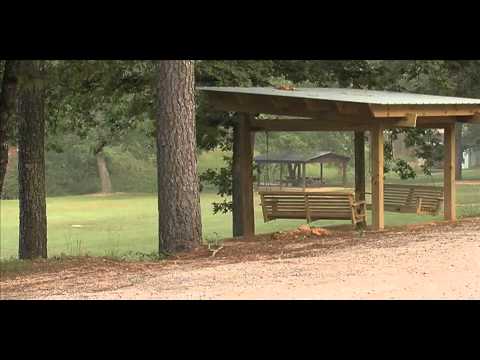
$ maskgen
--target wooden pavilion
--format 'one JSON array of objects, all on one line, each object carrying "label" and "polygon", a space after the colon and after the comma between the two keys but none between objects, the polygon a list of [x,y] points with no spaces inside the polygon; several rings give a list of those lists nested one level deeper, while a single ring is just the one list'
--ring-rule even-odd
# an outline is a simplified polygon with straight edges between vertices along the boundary
[{"label": "wooden pavilion", "polygon": [[[235,129],[234,144],[234,181],[237,181],[239,190],[234,194],[234,236],[250,236],[255,234],[253,191],[253,132],[261,131],[355,131],[355,195],[362,201],[365,197],[365,132],[370,132],[371,143],[372,183],[372,229],[377,230],[384,229],[384,130],[398,128],[435,128],[444,129],[445,156],[444,167],[444,218],[449,221],[456,221],[456,186],[455,182],[456,152],[455,127],[457,123],[480,123],[480,99],[474,99],[364,90],[323,88],[315,88],[288,90],[281,90],[270,88],[204,87],[198,89],[206,96],[207,103],[215,110],[241,113],[240,119]],[[260,113],[278,116],[266,120],[257,118]]]},{"label": "wooden pavilion", "polygon": [[[333,164],[337,165],[342,175],[342,185],[346,187],[347,177],[347,166],[350,158],[342,155],[336,154],[330,151],[320,151],[307,154],[302,154],[287,152],[259,155],[253,158],[257,166],[257,187],[273,185],[265,180],[262,184],[262,171],[264,167],[273,164],[280,166],[279,188],[282,189],[284,185],[289,186],[302,186],[305,190],[309,185],[318,186],[322,186],[325,184],[324,173],[324,164]],[[311,178],[307,177],[306,168],[307,164],[319,164],[319,177]],[[288,173],[284,176],[284,166]]]}]

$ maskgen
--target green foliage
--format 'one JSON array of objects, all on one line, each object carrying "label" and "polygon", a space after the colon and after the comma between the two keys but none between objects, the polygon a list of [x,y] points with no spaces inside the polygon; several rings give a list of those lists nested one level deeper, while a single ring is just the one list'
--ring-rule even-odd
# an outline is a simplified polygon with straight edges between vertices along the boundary
[{"label": "green foliage", "polygon": [[[133,191],[140,189],[155,191],[155,172],[150,166],[154,159],[154,96],[156,89],[156,61],[92,60],[70,60],[66,61],[45,61],[48,74],[47,108],[48,112],[48,130],[47,185],[49,194],[82,193],[98,191],[94,152],[105,148],[108,165],[111,169],[114,191]],[[198,60],[195,67],[197,86],[259,86],[294,85],[298,87],[345,87],[417,92],[476,97],[480,96],[480,61],[474,60]],[[284,151],[301,152],[327,150],[353,156],[352,135],[346,133],[272,133],[269,152]],[[236,117],[235,113],[213,112],[206,107],[203,96],[197,96],[197,141],[199,152],[221,149],[230,152],[232,143],[232,127]],[[431,173],[431,167],[441,161],[441,142],[438,132],[414,130],[401,130],[407,134],[407,145],[416,147],[416,157],[425,160],[424,173]],[[386,142],[386,170],[396,173],[403,179],[415,177],[415,173],[404,159],[396,159],[391,146]],[[213,169],[217,173],[207,172],[202,178],[205,186],[217,186],[219,194],[230,196],[226,184],[230,181],[226,175],[229,169],[227,161],[222,169]],[[480,126],[466,126],[464,130],[464,149],[480,146]],[[266,153],[265,134],[258,134],[256,148],[259,153]],[[7,194],[15,194],[15,179],[7,179]],[[228,207],[228,201],[217,210],[222,211]],[[393,132],[389,135],[393,138],[397,135]]]},{"label": "green foliage", "polygon": [[197,61],[195,65],[196,67],[196,82],[205,86],[241,86],[245,87],[252,86],[269,86],[268,79],[276,74],[273,60],[212,60],[210,61]]},{"label": "green foliage", "polygon": [[19,194],[18,181],[18,158],[16,157],[10,161],[8,167],[12,170],[7,171],[6,175],[2,194],[0,199],[18,199]]},{"label": "green foliage", "polygon": [[[268,153],[290,152],[302,154],[309,154],[318,151],[332,151],[341,155],[353,156],[353,135],[349,132],[270,132],[268,135]],[[256,151],[262,154],[267,154],[267,134],[263,132],[257,134],[256,139]]]},{"label": "green foliage", "polygon": [[148,159],[137,158],[133,153],[123,151],[120,147],[108,148],[106,152],[109,160],[109,167],[111,175],[112,185],[116,192],[137,193],[157,193],[157,179],[156,162],[155,157]]},{"label": "green foliage", "polygon": [[[96,159],[91,154],[88,143],[75,137],[70,137],[63,146],[61,151],[50,150],[46,154],[46,183],[47,197],[58,196],[90,194],[100,192],[100,181],[98,177]],[[147,193],[157,193],[157,174],[154,152],[149,158],[144,153],[140,155],[134,151],[133,146],[126,145],[127,150],[120,146],[106,148],[105,152],[113,186],[116,192]],[[8,199],[18,199],[18,185],[17,158],[14,158],[9,166],[13,170],[8,172],[5,182],[3,198]]]},{"label": "green foliage", "polygon": [[233,193],[232,184],[233,180],[232,175],[233,161],[232,157],[224,156],[223,160],[226,166],[216,169],[208,169],[200,174],[200,180],[202,184],[208,184],[213,185],[217,190],[217,194],[222,198],[222,202],[213,202],[213,214],[221,213],[225,214],[233,210],[233,204],[231,198]]},{"label": "green foliage", "polygon": [[425,160],[424,164],[422,166],[423,172],[427,175],[431,175],[431,171],[434,166],[439,164],[443,159],[443,145],[441,137],[436,129],[416,129],[415,130],[406,132],[407,136],[405,141],[408,147],[415,147],[415,153],[418,158]]}]

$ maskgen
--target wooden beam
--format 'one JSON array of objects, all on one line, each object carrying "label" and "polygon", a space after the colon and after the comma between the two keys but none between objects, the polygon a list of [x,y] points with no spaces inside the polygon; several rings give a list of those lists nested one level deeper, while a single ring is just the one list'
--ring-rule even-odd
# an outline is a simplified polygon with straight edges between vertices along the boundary
[{"label": "wooden beam", "polygon": [[258,113],[291,116],[311,117],[320,116],[325,113],[337,111],[333,102],[313,99],[293,98],[264,95],[259,96],[248,94],[233,94],[218,92],[205,92],[207,102],[207,106],[216,110],[237,112],[253,114],[260,114]]},{"label": "wooden beam", "polygon": [[390,117],[404,117],[411,113],[415,113],[420,117],[441,116],[445,117],[454,116],[472,116],[479,111],[480,107],[479,105],[370,105],[370,108],[375,117],[379,118]]},{"label": "wooden beam", "polygon": [[243,210],[242,204],[241,189],[240,176],[242,171],[241,166],[240,130],[240,124],[236,123],[233,128],[233,152],[232,156],[233,160],[232,169],[232,228],[234,237],[239,237],[243,235],[243,229],[242,208]]},{"label": "wooden beam", "polygon": [[303,188],[305,192],[306,186],[306,165],[304,162],[302,165],[302,172]]},{"label": "wooden beam", "polygon": [[480,112],[477,112],[471,117],[466,118],[462,120],[460,117],[460,121],[465,122],[463,123],[474,124],[480,124]]},{"label": "wooden beam", "polygon": [[444,196],[445,200],[444,205],[444,216],[446,221],[456,221],[456,186],[455,173],[456,151],[455,125],[446,126],[444,133],[444,145],[445,149],[444,164]]},{"label": "wooden beam", "polygon": [[283,180],[283,165],[285,164],[280,164],[280,190],[282,190]]},{"label": "wooden beam", "polygon": [[368,130],[371,125],[349,122],[340,122],[330,119],[323,120],[307,119],[290,119],[286,120],[254,120],[252,123],[252,131],[273,131],[271,132],[279,131],[354,131],[360,129]]},{"label": "wooden beam", "polygon": [[354,137],[355,166],[355,187],[356,201],[365,201],[366,185],[365,159],[365,132],[355,132]]},{"label": "wooden beam", "polygon": [[462,170],[463,160],[463,146],[462,141],[463,127],[463,123],[460,122],[455,124],[455,140],[456,152],[455,157],[456,155],[455,168],[455,177],[456,181],[461,181],[463,172]]},{"label": "wooden beam", "polygon": [[252,123],[252,131],[270,131],[275,132],[286,131],[284,132],[303,131],[369,131],[371,128],[382,124],[384,129],[397,128],[414,127],[412,120],[402,119],[389,119],[388,121],[380,122],[375,119],[369,119],[341,120],[332,116],[331,118],[313,119],[284,119],[254,120]]},{"label": "wooden beam", "polygon": [[338,113],[344,115],[351,115],[359,117],[364,117],[366,116],[371,118],[372,114],[368,105],[367,104],[357,103],[344,102],[340,102],[336,101],[335,104]]},{"label": "wooden beam", "polygon": [[377,127],[371,130],[371,142],[372,164],[372,226],[374,230],[384,230],[384,137],[383,128]]},{"label": "wooden beam", "polygon": [[415,128],[417,123],[417,118],[415,114],[410,114],[403,118],[399,118],[377,119],[365,117],[355,117],[328,113],[325,117],[317,118],[313,118],[267,119],[259,119],[252,121],[252,131],[293,131],[367,131],[376,126],[381,124],[384,129],[401,128]]},{"label": "wooden beam", "polygon": [[241,118],[235,126],[234,131],[233,164],[233,235],[236,237],[242,236],[247,237],[253,236],[255,232],[253,193],[253,147],[252,138],[250,130],[250,116],[246,114],[241,114]]},{"label": "wooden beam", "polygon": [[408,127],[415,128],[416,126],[418,115],[415,113],[411,113],[407,114],[404,120],[405,121],[398,121],[397,126],[401,127],[400,126],[400,124],[404,125],[404,127]]}]

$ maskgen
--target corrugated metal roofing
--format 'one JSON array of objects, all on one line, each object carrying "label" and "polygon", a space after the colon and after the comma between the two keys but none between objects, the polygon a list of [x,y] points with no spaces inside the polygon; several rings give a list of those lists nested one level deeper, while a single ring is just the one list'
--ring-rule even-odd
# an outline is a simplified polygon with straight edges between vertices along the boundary
[{"label": "corrugated metal roofing", "polygon": [[295,162],[300,163],[321,162],[322,158],[335,157],[333,158],[343,159],[346,161],[351,160],[348,157],[336,154],[330,151],[321,151],[305,155],[306,154],[298,154],[287,152],[270,154],[266,155],[259,155],[254,158],[255,163],[256,162],[285,163],[291,163]]},{"label": "corrugated metal roofing", "polygon": [[450,97],[420,94],[370,90],[352,89],[326,88],[298,88],[294,90],[280,90],[273,88],[266,88],[256,87],[252,88],[234,87],[199,87],[198,90],[205,91],[257,95],[264,95],[322,100],[383,105],[480,105],[480,99]]}]

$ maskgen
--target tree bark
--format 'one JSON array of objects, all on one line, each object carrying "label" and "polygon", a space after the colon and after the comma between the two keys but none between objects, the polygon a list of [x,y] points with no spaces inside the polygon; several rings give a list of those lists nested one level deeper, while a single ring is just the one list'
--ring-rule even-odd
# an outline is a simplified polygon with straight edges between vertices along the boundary
[{"label": "tree bark", "polygon": [[44,103],[45,105],[43,78],[40,61],[21,61],[19,72],[20,89],[19,98],[19,113],[18,136],[19,151],[18,155],[19,185],[20,218],[19,235],[19,259],[47,258],[47,228],[46,205],[45,176],[45,124]]},{"label": "tree bark", "polygon": [[11,127],[11,123],[10,119],[15,110],[17,87],[17,74],[19,61],[13,60],[6,60],[4,68],[3,77],[0,90],[0,197],[1,197],[8,164],[8,146],[9,128]]},{"label": "tree bark", "polygon": [[104,150],[101,150],[95,154],[97,163],[97,168],[99,176],[101,183],[101,193],[104,194],[111,194],[113,191],[110,174],[107,165],[105,155],[103,151]]},{"label": "tree bark", "polygon": [[456,128],[456,154],[457,158],[456,163],[456,180],[462,180],[463,174],[462,175],[463,154],[462,133],[463,127],[461,123],[457,123]]},{"label": "tree bark", "polygon": [[157,125],[158,200],[159,220],[159,251],[174,252],[193,249],[201,243],[202,235],[199,189],[199,182],[197,170],[196,145],[195,107],[194,84],[194,66],[193,61],[185,60],[160,61],[158,66]]}]

